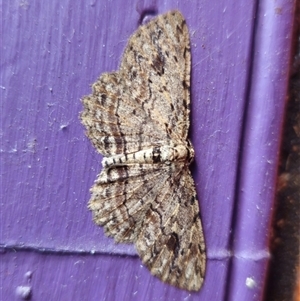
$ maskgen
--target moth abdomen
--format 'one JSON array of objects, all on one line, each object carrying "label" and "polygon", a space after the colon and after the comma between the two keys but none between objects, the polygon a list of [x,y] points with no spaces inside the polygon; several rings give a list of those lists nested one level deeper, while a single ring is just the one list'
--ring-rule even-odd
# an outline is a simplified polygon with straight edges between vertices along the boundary
[{"label": "moth abdomen", "polygon": [[162,163],[168,164],[172,162],[191,162],[194,156],[194,151],[191,145],[184,144],[180,144],[175,146],[156,146],[129,154],[113,155],[109,157],[104,157],[102,161],[102,166],[108,168],[114,166],[121,166],[131,164],[164,164]]}]

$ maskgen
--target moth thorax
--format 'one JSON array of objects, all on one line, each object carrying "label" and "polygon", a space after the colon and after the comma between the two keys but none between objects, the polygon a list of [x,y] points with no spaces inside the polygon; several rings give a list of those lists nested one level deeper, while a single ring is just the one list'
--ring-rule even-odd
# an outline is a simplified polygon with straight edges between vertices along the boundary
[{"label": "moth thorax", "polygon": [[193,147],[192,147],[189,142],[189,145],[177,145],[173,147],[169,146],[162,146],[161,149],[161,161],[165,162],[180,161],[185,161],[190,163],[193,160],[194,156],[194,152]]}]

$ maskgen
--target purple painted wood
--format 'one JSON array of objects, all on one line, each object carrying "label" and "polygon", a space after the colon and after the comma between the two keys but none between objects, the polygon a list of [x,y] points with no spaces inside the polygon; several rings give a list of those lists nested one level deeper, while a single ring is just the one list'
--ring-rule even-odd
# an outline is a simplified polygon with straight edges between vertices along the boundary
[{"label": "purple painted wood", "polygon": [[234,239],[234,254],[231,275],[232,284],[230,288],[230,300],[260,300],[263,291],[267,268],[270,256],[269,249],[271,214],[275,193],[277,174],[279,145],[281,141],[281,135],[289,75],[289,63],[291,51],[292,25],[295,1],[280,0],[275,2],[264,0],[259,3],[256,28],[255,32],[253,70],[251,76],[251,82],[242,150],[241,171],[237,199],[238,200]]},{"label": "purple painted wood", "polygon": [[[285,54],[279,65],[274,48],[271,56],[255,56],[252,76],[250,70],[252,55],[252,33],[255,22],[255,3],[234,3],[228,0],[214,1],[136,1],[66,1],[16,1],[4,1],[2,6],[1,93],[2,106],[1,126],[1,242],[3,250],[1,257],[1,280],[3,300],[18,300],[28,285],[32,292],[32,300],[104,300],[181,300],[225,300],[228,296],[226,291],[227,281],[233,289],[229,296],[231,300],[246,293],[245,278],[252,275],[259,284],[250,300],[259,300],[262,294],[263,277],[257,279],[257,273],[264,273],[266,260],[256,262],[233,259],[233,274],[229,268],[231,250],[230,239],[232,221],[236,226],[234,250],[240,256],[246,251],[265,250],[273,191],[278,144],[286,84],[290,38],[288,34],[292,24],[292,1],[285,1],[288,8],[281,6],[282,10],[272,10],[271,23],[266,27],[263,22],[264,10],[269,17],[268,7],[259,7],[259,24],[264,30],[256,35],[255,49],[263,54],[260,44],[269,46],[265,39],[272,32],[277,32],[273,38],[279,54]],[[100,169],[101,156],[97,154],[85,135],[77,117],[82,108],[79,98],[91,92],[89,86],[102,72],[117,69],[128,38],[138,26],[142,15],[147,11],[162,13],[175,8],[181,10],[187,21],[191,35],[192,63],[192,112],[191,139],[195,147],[196,159],[192,169],[197,187],[208,252],[208,263],[204,287],[199,293],[189,293],[166,285],[150,275],[138,259],[132,246],[114,244],[113,240],[104,237],[102,229],[95,227],[86,208],[90,187]],[[252,202],[251,195],[238,195],[239,209],[233,217],[237,177],[241,177],[240,188],[250,190],[252,174],[268,175],[264,195],[267,199],[266,204]],[[263,137],[266,145],[270,142],[273,150],[266,155],[271,164],[256,160],[252,167],[251,159],[263,155],[265,150],[254,144],[260,152],[247,148],[258,135]],[[239,150],[242,135],[244,111],[248,108],[242,162],[242,173],[238,175]],[[276,102],[270,102],[271,70],[286,70],[283,74],[276,73]],[[275,112],[272,129],[266,130],[267,119],[257,117],[255,112],[264,113],[268,110]],[[257,229],[247,227],[261,220],[260,213],[267,222]],[[246,243],[248,237],[257,246],[253,248]],[[248,87],[251,78],[250,102],[248,107]],[[267,100],[264,104],[255,100],[259,97]],[[245,217],[248,207],[254,213]],[[260,210],[252,209],[257,203]],[[280,23],[285,29],[279,30]]]}]

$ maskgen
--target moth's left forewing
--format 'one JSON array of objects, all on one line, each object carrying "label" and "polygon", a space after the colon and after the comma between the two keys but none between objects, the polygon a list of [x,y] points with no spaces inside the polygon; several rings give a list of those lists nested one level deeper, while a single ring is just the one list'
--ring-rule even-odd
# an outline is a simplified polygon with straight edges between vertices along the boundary
[{"label": "moth's left forewing", "polygon": [[[185,21],[181,13],[177,11],[173,11],[163,15],[159,16],[145,25],[140,27],[130,38],[124,54],[120,69],[130,87],[136,85],[138,91],[139,82],[143,80],[145,91],[141,95],[140,100],[144,109],[149,115],[149,119],[156,124],[163,131],[167,132],[167,138],[177,142],[186,140],[189,126],[190,86],[190,43],[188,29]],[[133,93],[133,98],[135,97],[135,93]]]}]

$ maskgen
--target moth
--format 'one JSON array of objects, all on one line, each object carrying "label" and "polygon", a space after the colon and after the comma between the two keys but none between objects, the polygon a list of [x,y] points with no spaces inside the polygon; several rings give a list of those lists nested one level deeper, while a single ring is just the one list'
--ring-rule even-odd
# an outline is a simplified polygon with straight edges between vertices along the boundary
[{"label": "moth", "polygon": [[165,282],[183,289],[194,291],[199,290],[203,283],[206,263],[206,252],[195,187],[189,167],[194,155],[194,150],[188,138],[190,106],[190,76],[191,60],[189,34],[185,19],[179,11],[171,11],[155,18],[145,25],[140,26],[129,39],[118,72],[104,73],[92,86],[92,94],[81,99],[85,108],[81,114],[81,120],[87,131],[87,135],[99,153],[103,154],[102,169],[91,189],[91,197],[88,207],[92,212],[95,223],[104,227],[105,233],[119,243],[133,243],[144,265],[156,276]]}]

